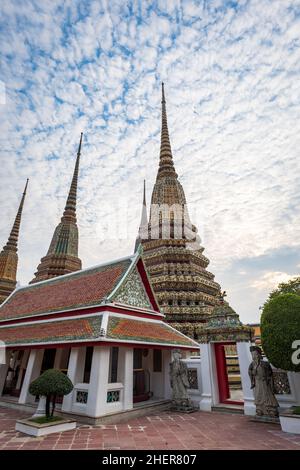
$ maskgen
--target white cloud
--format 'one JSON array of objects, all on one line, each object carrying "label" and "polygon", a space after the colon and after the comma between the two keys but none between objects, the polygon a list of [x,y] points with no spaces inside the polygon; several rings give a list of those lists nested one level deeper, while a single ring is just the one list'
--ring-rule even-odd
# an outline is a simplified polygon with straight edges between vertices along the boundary
[{"label": "white cloud", "polygon": [[252,282],[251,287],[252,287],[259,290],[268,290],[270,291],[276,288],[280,283],[287,282],[296,277],[284,272],[268,272],[264,274],[261,277],[256,280]]},{"label": "white cloud", "polygon": [[[23,283],[31,279],[39,260],[46,252],[53,230],[60,218],[71,178],[80,132],[84,133],[78,200],[78,219],[80,234],[80,254],[86,266],[131,252],[140,216],[142,181],[146,177],[148,202],[157,171],[160,133],[160,81],[165,80],[169,127],[176,169],[184,187],[193,222],[197,225],[215,274],[226,281],[226,269],[241,258],[252,258],[283,246],[297,246],[300,235],[299,214],[299,155],[300,139],[297,127],[300,117],[298,18],[294,12],[300,1],[256,0],[251,2],[239,1],[237,10],[221,1],[206,2],[204,8],[191,1],[157,2],[158,8],[148,2],[133,5],[134,16],[126,3],[119,1],[85,4],[71,0],[65,2],[45,1],[38,5],[32,0],[22,4],[16,1],[1,3],[3,41],[0,53],[3,73],[1,79],[6,89],[6,103],[0,106],[1,154],[0,197],[1,201],[0,244],[5,243],[26,178],[31,177],[20,236],[19,279]],[[128,227],[128,239],[119,241],[99,239],[100,228],[117,224]],[[249,288],[261,292],[262,282],[268,289],[272,282],[271,278],[258,278],[255,286],[249,279]],[[128,206],[123,218],[116,219],[119,201]],[[259,305],[254,294],[248,301],[256,312]],[[229,294],[236,289],[233,283],[225,286]]]}]

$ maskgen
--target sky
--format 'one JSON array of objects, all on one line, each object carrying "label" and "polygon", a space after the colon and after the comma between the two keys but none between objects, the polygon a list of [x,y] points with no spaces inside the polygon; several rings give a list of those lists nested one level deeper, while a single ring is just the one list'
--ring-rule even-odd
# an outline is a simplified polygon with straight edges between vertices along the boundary
[{"label": "sky", "polygon": [[30,179],[20,232],[18,279],[22,286],[31,280],[41,257],[46,254],[53,232],[62,214],[71,181],[81,130],[84,134],[79,181],[77,213],[80,238],[79,254],[85,267],[132,254],[141,212],[143,179],[147,181],[147,199],[149,204],[158,166],[160,133],[160,85],[165,82],[169,129],[175,167],[185,191],[191,220],[198,228],[205,254],[211,261],[209,269],[227,293],[227,299],[244,322],[257,322],[260,316],[260,307],[277,284],[299,274],[300,266],[299,179],[300,159],[300,0],[173,0],[141,1],[3,0],[0,5],[0,208],[0,247],[6,243],[27,177]]}]

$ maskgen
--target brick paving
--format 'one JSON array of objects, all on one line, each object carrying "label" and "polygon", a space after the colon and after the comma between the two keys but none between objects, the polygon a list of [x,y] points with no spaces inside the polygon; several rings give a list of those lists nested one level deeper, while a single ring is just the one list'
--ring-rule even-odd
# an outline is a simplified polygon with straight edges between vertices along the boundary
[{"label": "brick paving", "polygon": [[44,437],[34,438],[15,431],[15,420],[29,416],[26,413],[6,408],[0,406],[0,450],[69,450],[73,449],[124,450],[133,450],[137,449],[152,450],[212,450],[216,449],[235,450],[239,449],[268,450],[300,450],[300,435],[283,433],[279,425],[252,422],[249,417],[232,414],[197,412],[190,414],[182,414],[165,411],[157,415],[151,415],[131,420],[126,423],[111,425],[79,425],[75,430],[52,434]]}]

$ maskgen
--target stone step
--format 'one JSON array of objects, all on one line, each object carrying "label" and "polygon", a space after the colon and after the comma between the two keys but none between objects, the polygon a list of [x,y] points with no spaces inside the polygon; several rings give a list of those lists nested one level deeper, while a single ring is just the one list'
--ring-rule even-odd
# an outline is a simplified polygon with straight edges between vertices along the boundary
[{"label": "stone step", "polygon": [[217,405],[212,407],[212,411],[215,412],[227,413],[232,414],[244,414],[244,409],[242,405],[235,405],[227,404],[229,405],[223,404],[221,405]]}]

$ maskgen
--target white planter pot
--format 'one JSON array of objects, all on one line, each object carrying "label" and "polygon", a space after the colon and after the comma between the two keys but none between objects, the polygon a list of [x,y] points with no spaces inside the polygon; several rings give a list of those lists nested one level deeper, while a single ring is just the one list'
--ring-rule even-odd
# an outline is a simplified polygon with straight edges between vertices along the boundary
[{"label": "white planter pot", "polygon": [[287,413],[280,416],[280,422],[282,430],[282,431],[295,434],[300,434],[300,415],[296,415],[290,414]]},{"label": "white planter pot", "polygon": [[76,421],[68,420],[62,420],[55,422],[49,424],[49,423],[40,424],[32,422],[28,420],[24,419],[25,420],[18,420],[15,427],[16,431],[22,432],[22,433],[38,437],[54,433],[61,432],[74,429],[76,428]]}]

